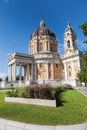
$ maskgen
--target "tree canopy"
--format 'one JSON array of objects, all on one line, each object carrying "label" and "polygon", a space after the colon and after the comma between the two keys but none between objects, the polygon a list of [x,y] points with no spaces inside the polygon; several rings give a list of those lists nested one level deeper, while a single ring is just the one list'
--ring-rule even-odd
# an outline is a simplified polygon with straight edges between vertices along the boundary
[{"label": "tree canopy", "polygon": [[[87,21],[83,23],[80,27],[83,31],[84,36],[87,36]],[[87,40],[82,43],[86,43],[87,45]]]},{"label": "tree canopy", "polygon": [[[80,81],[85,83],[86,86],[87,83],[87,51],[83,53],[82,58],[82,66],[80,72],[78,73],[78,77]],[[84,36],[87,36],[87,21],[83,23],[80,27],[83,31]],[[87,40],[82,43],[86,43],[87,45]]]},{"label": "tree canopy", "polygon": [[3,81],[2,77],[1,79],[0,77],[0,81]]},{"label": "tree canopy", "polygon": [[82,66],[80,72],[78,73],[78,77],[80,81],[85,83],[86,86],[87,82],[87,52],[85,52],[84,54],[83,52],[82,59]]}]

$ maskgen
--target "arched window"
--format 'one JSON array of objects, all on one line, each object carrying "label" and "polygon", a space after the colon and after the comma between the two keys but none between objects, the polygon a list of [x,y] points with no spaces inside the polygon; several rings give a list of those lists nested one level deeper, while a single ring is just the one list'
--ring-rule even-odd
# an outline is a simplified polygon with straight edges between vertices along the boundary
[{"label": "arched window", "polygon": [[69,75],[71,78],[71,71],[69,71]]},{"label": "arched window", "polygon": [[69,36],[69,33],[67,33],[67,36]]},{"label": "arched window", "polygon": [[70,41],[68,39],[67,44],[68,48],[70,48]]}]

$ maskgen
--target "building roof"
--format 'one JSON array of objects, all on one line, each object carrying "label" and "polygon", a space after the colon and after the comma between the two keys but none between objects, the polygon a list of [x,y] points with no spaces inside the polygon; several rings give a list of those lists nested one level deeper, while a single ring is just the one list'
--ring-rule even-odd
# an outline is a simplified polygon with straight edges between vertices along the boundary
[{"label": "building roof", "polygon": [[41,20],[40,25],[40,27],[33,32],[30,39],[31,39],[37,36],[46,36],[44,35],[49,36],[50,36],[56,39],[55,33],[50,30],[51,29],[46,28],[46,25],[44,20]]}]

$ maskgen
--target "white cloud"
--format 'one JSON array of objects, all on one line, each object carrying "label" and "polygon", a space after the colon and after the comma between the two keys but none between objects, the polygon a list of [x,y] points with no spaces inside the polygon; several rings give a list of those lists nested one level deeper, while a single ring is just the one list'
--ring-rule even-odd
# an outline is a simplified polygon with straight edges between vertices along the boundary
[{"label": "white cloud", "polygon": [[0,78],[4,79],[7,75],[8,74],[2,73],[0,73]]}]

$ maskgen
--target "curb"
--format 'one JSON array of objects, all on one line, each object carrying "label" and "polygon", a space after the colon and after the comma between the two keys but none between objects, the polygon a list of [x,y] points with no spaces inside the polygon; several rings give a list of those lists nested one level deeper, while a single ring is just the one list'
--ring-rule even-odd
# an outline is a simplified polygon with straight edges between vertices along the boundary
[{"label": "curb", "polygon": [[23,123],[15,121],[12,121],[4,119],[0,119],[0,130],[87,130],[87,123],[81,124],[72,125],[58,126],[54,126],[42,125],[38,125]]}]

